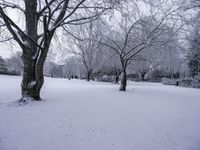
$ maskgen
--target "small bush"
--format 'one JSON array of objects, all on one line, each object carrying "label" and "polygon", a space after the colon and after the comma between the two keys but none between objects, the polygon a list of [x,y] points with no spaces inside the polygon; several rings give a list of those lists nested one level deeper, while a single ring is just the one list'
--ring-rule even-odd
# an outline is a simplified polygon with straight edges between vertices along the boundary
[{"label": "small bush", "polygon": [[167,85],[175,85],[183,87],[199,88],[200,88],[200,76],[197,76],[193,78],[191,77],[186,78],[177,80],[175,79],[169,79],[163,78],[162,80],[162,84]]},{"label": "small bush", "polygon": [[200,76],[197,76],[193,78],[189,78],[181,79],[180,82],[180,86],[185,87],[191,87],[196,88],[200,88]]},{"label": "small bush", "polygon": [[19,72],[13,71],[9,71],[1,72],[0,70],[0,74],[4,75],[8,75],[19,76],[21,74]]},{"label": "small bush", "polygon": [[177,82],[179,82],[175,79],[171,79],[163,78],[162,80],[162,84],[167,85],[177,85]]},{"label": "small bush", "polygon": [[194,79],[190,78],[184,78],[186,79],[181,79],[180,82],[180,86],[185,87],[192,87],[192,80]]}]

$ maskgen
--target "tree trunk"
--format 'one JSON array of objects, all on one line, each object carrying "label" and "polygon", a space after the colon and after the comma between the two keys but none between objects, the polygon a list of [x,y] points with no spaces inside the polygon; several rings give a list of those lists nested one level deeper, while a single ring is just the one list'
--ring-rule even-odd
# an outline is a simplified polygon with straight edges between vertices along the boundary
[{"label": "tree trunk", "polygon": [[35,69],[35,60],[34,60],[29,57],[23,57],[24,70],[22,84],[21,83],[22,99],[21,97],[20,102],[26,102],[30,100],[40,100],[40,96],[39,91],[37,88],[36,84],[37,84],[36,80]]},{"label": "tree trunk", "polygon": [[[22,97],[19,101],[25,103],[31,100],[34,101],[34,100],[37,101],[41,100],[40,93],[42,86],[44,82],[43,68],[43,64],[36,66],[35,61],[29,60],[27,60],[24,64],[24,71],[22,83],[21,85],[22,89]],[[26,62],[29,61],[29,63]]]},{"label": "tree trunk", "polygon": [[120,74],[116,73],[114,79],[114,83],[117,84],[119,83],[119,75]]},{"label": "tree trunk", "polygon": [[90,81],[91,77],[91,75],[92,71],[90,69],[88,72],[87,70],[86,79],[88,81]]},{"label": "tree trunk", "polygon": [[40,99],[41,99],[40,96],[40,92],[44,82],[44,73],[43,75],[44,62],[41,62],[37,64],[36,69],[36,94],[37,92]]},{"label": "tree trunk", "polygon": [[[40,100],[40,90],[38,89],[38,85],[36,73],[37,61],[36,57],[38,50],[38,49],[37,45],[32,42],[31,40],[26,37],[22,35],[22,38],[25,44],[22,47],[23,52],[22,59],[24,65],[24,69],[23,78],[21,86],[22,93],[22,97],[20,100],[20,102],[27,102],[30,100]],[[38,42],[37,27],[38,27],[37,8],[37,0],[31,0],[29,1],[25,1],[25,12],[26,28],[26,32],[27,36],[33,40],[36,44]]]},{"label": "tree trunk", "polygon": [[126,91],[127,81],[127,77],[125,69],[122,73],[121,81],[120,90],[121,91]]},{"label": "tree trunk", "polygon": [[[22,58],[24,66],[24,71],[22,83],[21,85],[22,89],[22,97],[20,100],[20,102],[26,103],[30,101],[30,100],[35,101],[33,100],[37,101],[41,100],[40,93],[42,87],[44,82],[44,78],[43,71],[44,65],[47,55],[50,44],[50,42],[52,38],[52,36],[49,36],[45,42],[46,42],[45,48],[42,50],[40,55],[37,55],[36,53],[37,49],[34,51],[30,49],[27,49],[27,48],[23,50],[24,52]],[[38,57],[35,57],[36,56]]]},{"label": "tree trunk", "polygon": [[141,73],[141,80],[144,81],[145,81],[145,73]]}]

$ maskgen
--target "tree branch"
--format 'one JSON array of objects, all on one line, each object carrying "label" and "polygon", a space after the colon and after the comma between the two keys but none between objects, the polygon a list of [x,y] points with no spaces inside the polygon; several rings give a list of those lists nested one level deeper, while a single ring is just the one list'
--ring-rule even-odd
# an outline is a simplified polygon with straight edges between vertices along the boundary
[{"label": "tree branch", "polygon": [[1,5],[5,8],[10,8],[17,9],[23,12],[25,12],[24,8],[23,8],[18,5],[8,2],[2,2],[4,3],[0,3],[0,5]]}]

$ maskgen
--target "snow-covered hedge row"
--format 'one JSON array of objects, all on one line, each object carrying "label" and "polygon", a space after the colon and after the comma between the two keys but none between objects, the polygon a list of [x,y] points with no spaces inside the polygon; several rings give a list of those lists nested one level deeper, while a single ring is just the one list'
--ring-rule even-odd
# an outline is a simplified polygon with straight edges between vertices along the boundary
[{"label": "snow-covered hedge row", "polygon": [[162,84],[167,85],[176,85],[177,84],[177,80],[173,79],[171,79],[163,78],[162,80]]},{"label": "snow-covered hedge row", "polygon": [[187,78],[179,80],[179,85],[183,87],[187,87],[200,88],[200,76],[197,76],[193,78]]},{"label": "snow-covered hedge row", "polygon": [[183,87],[189,87],[196,88],[200,88],[200,76],[197,76],[193,78],[189,77],[191,78],[177,79],[165,79],[167,78],[162,79],[162,84],[167,85],[175,85]]}]

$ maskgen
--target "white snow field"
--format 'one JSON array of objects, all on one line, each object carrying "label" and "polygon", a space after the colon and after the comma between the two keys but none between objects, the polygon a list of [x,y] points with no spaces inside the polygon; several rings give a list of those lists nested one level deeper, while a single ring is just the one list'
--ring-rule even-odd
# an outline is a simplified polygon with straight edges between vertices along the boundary
[{"label": "white snow field", "polygon": [[0,150],[200,150],[200,90],[170,86],[166,86],[156,83],[141,83],[129,82],[128,88],[128,92],[118,92],[118,85],[107,83],[89,82],[77,80],[57,79],[45,78],[45,83],[42,92],[42,96],[45,100],[41,102],[36,102],[23,106],[13,105],[9,103],[17,100],[20,96],[20,87],[21,77],[4,76],[0,76]]}]

